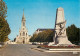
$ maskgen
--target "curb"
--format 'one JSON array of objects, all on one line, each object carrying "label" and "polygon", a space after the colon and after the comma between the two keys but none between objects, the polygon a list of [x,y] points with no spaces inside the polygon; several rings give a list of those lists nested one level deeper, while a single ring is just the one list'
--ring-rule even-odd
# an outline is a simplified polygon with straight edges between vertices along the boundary
[{"label": "curb", "polygon": [[73,49],[75,50],[48,50],[37,48],[32,48],[30,49],[36,50],[42,52],[80,52],[80,48],[79,50]]},{"label": "curb", "polygon": [[0,47],[0,49],[5,47],[7,45],[2,45],[2,47]]}]

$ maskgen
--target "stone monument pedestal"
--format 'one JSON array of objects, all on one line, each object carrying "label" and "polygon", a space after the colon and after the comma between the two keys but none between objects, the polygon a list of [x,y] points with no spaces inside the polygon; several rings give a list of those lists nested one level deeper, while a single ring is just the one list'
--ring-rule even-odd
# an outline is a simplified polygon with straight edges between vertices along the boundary
[{"label": "stone monument pedestal", "polygon": [[66,20],[64,18],[64,9],[60,7],[60,8],[57,9],[56,17],[55,26],[55,36],[53,38],[54,42],[48,44],[48,46],[57,45],[59,46],[64,45],[73,45],[68,39],[66,32],[66,26],[65,28],[66,24]]}]

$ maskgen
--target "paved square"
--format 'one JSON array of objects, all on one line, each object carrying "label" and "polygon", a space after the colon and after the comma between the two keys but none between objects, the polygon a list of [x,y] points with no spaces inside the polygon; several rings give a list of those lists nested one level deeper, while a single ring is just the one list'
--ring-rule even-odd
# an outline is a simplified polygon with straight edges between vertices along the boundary
[{"label": "paved square", "polygon": [[30,49],[37,46],[33,45],[23,44],[15,44],[13,45],[8,45],[5,47],[0,49],[0,56],[79,56],[79,54],[67,53],[55,53],[51,52],[53,53],[42,52],[35,50]]}]

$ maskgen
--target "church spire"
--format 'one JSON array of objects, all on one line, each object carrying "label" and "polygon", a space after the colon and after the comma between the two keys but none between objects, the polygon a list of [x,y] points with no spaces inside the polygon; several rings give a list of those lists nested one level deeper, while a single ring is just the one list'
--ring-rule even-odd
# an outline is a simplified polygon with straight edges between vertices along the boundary
[{"label": "church spire", "polygon": [[24,8],[23,11],[22,21],[26,20],[25,19],[24,12]]},{"label": "church spire", "polygon": [[27,26],[25,24],[26,19],[25,21],[24,10],[23,8],[23,12],[22,21],[22,27],[23,27]]}]

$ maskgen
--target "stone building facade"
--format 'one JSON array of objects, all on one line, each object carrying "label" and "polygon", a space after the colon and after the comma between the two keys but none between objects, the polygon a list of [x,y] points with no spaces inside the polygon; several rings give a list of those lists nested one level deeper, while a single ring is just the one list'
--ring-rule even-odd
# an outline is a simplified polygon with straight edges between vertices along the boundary
[{"label": "stone building facade", "polygon": [[16,43],[23,44],[28,44],[31,37],[32,36],[28,35],[28,29],[26,29],[26,20],[24,14],[24,13],[23,11],[22,22],[21,29],[19,31],[19,36],[18,34],[15,40]]},{"label": "stone building facade", "polygon": [[38,33],[42,32],[46,30],[50,30],[54,31],[54,29],[46,29],[48,28],[44,29],[46,28],[41,29],[43,28],[39,28],[33,33],[36,34],[40,34]]}]

